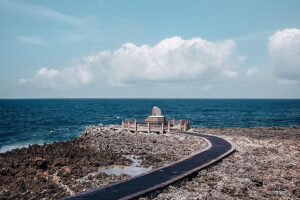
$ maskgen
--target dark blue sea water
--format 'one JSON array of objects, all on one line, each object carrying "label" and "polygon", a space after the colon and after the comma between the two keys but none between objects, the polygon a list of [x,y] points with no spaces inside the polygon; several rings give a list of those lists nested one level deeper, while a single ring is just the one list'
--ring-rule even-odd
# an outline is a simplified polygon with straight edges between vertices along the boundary
[{"label": "dark blue sea water", "polygon": [[135,118],[142,119],[151,114],[152,107],[155,105],[161,108],[163,115],[170,119],[174,118],[179,119],[190,119],[192,126],[219,127],[244,127],[267,126],[288,126],[295,125],[300,126],[300,100],[279,100],[215,99],[32,99],[28,100],[0,100],[0,153],[14,148],[26,146],[29,144],[37,144],[50,143],[70,139],[76,137],[84,130],[85,126],[102,124],[121,124],[122,119]]}]

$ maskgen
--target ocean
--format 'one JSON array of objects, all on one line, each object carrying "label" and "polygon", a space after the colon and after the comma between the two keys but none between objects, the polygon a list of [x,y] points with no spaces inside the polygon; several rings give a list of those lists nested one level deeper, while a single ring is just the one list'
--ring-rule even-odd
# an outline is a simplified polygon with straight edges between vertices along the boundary
[{"label": "ocean", "polygon": [[97,125],[101,123],[105,125],[114,124],[120,124],[123,119],[143,119],[150,115],[154,105],[160,107],[164,116],[168,119],[179,119],[190,120],[193,127],[253,127],[262,126],[266,127],[275,126],[300,126],[300,100],[284,99],[176,99],[9,99],[2,99],[0,102],[0,152],[8,151],[13,149],[27,146],[30,144],[41,144],[67,140],[76,137],[89,125]]}]

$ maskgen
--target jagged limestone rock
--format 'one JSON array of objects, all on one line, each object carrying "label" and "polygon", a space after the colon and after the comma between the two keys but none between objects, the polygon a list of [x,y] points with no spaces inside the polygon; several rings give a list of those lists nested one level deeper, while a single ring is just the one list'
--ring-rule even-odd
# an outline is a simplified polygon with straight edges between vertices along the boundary
[{"label": "jagged limestone rock", "polygon": [[152,116],[161,116],[162,115],[161,110],[161,109],[156,106],[154,106],[152,110]]}]

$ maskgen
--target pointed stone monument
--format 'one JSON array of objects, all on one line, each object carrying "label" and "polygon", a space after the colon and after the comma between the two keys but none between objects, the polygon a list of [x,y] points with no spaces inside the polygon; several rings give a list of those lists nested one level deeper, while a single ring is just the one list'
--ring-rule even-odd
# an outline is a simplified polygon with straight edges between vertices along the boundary
[{"label": "pointed stone monument", "polygon": [[165,122],[165,118],[162,114],[161,111],[161,109],[156,106],[154,106],[152,110],[152,115],[147,117],[145,120],[145,122],[156,123],[161,123]]}]

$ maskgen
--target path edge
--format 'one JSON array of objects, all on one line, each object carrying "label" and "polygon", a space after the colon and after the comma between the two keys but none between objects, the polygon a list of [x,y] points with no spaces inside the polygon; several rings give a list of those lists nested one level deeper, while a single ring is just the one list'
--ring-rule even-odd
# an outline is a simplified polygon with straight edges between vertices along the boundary
[{"label": "path edge", "polygon": [[[231,142],[226,139],[225,138],[214,135],[208,134],[203,134],[206,135],[218,137],[224,140],[230,144],[231,145],[231,149],[214,159],[198,167],[184,173],[184,174],[174,177],[174,178],[155,186],[131,195],[125,197],[120,199],[121,200],[127,200],[134,199],[152,192],[162,189],[171,184],[179,181],[199,171],[209,167],[214,164],[220,161],[233,153],[234,153],[235,149]],[[208,148],[205,149],[199,152],[200,153],[205,151],[211,148],[211,144],[206,138],[202,137],[200,135],[198,136],[205,140],[209,144]],[[180,162],[184,160],[188,159],[194,155],[192,155],[187,158],[179,160],[178,162]],[[197,135],[197,131],[192,133],[196,133]],[[176,162],[171,165],[178,163]],[[155,170],[155,171],[160,169],[161,168]]]},{"label": "path edge", "polygon": [[[135,199],[155,191],[160,190],[171,184],[179,181],[199,171],[209,167],[225,158],[231,154],[235,151],[235,148],[230,141],[222,137],[210,134],[202,133],[201,134],[210,136],[218,137],[224,140],[230,144],[231,145],[231,149],[214,159],[202,165],[188,171],[181,175],[174,177],[174,178],[160,184],[152,187],[145,190],[140,191],[134,194],[126,196],[127,197],[120,198],[120,200],[124,200]],[[103,187],[97,188],[83,192],[79,193],[74,196],[68,196],[61,199],[62,200],[67,200],[77,196],[78,195],[82,195],[101,189],[105,189],[105,188],[125,182],[129,181],[138,177],[141,176],[160,170],[166,167],[174,165],[185,160],[189,159],[194,156],[205,151],[209,150],[212,146],[211,142],[207,139],[205,138],[200,135],[197,137],[201,137],[208,145],[206,148],[185,158],[183,158],[170,165],[161,167],[150,171],[120,182],[110,184]],[[187,132],[199,134],[198,132],[190,131],[185,131]],[[179,133],[181,132],[176,132]]]}]

